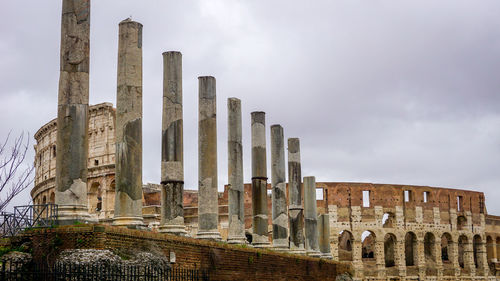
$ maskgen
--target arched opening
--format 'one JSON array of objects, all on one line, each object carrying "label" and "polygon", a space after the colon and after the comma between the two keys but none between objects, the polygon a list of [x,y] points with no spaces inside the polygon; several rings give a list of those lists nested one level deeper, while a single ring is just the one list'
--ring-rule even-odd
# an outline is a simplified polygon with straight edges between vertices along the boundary
[{"label": "arched opening", "polygon": [[374,233],[370,231],[364,231],[362,234],[362,258],[365,259],[374,259],[375,257],[375,244],[376,238]]},{"label": "arched opening", "polygon": [[487,236],[486,244],[487,254],[487,259],[488,261],[492,261],[495,257],[494,256],[494,248],[495,246],[493,240],[491,236]]},{"label": "arched opening", "polygon": [[45,195],[44,195],[42,200],[42,204],[45,205],[47,203],[47,199]]},{"label": "arched opening", "polygon": [[482,268],[483,264],[483,259],[481,254],[481,250],[483,242],[481,236],[479,235],[475,235],[473,238],[473,256],[475,268]]},{"label": "arched opening", "polygon": [[467,226],[467,220],[465,216],[458,216],[457,219],[457,229],[460,230],[465,230]]},{"label": "arched opening", "polygon": [[426,263],[429,265],[435,265],[436,258],[435,251],[435,235],[429,232],[425,234],[424,239],[424,251]]},{"label": "arched opening", "polygon": [[50,195],[49,203],[54,204],[55,202],[55,194],[53,191]]},{"label": "arched opening", "polygon": [[353,259],[352,255],[352,251],[353,235],[348,231],[345,230],[340,232],[339,237],[338,254],[340,262],[341,261],[352,261]]},{"label": "arched opening", "polygon": [[495,239],[496,255],[497,261],[499,260],[500,250],[500,237],[498,237]]},{"label": "arched opening", "polygon": [[88,194],[89,206],[89,212],[91,213],[100,212],[102,208],[102,198],[100,184],[99,182],[93,182],[91,186]]},{"label": "arched opening", "polygon": [[412,232],[408,232],[405,236],[405,256],[406,266],[413,266],[417,265],[417,239],[416,235]]},{"label": "arched opening", "polygon": [[384,213],[382,220],[383,228],[393,228],[394,226],[395,220],[395,216],[394,214],[389,212],[390,213]]},{"label": "arched opening", "polygon": [[452,239],[450,234],[449,233],[445,233],[442,235],[441,242],[441,259],[443,262],[444,263],[448,262],[448,264],[451,260],[451,247]]},{"label": "arched opening", "polygon": [[114,193],[115,189],[115,180],[113,180],[110,185],[110,191],[113,191]]},{"label": "arched opening", "polygon": [[385,267],[394,267],[395,265],[395,255],[396,239],[395,235],[389,233],[385,235],[384,240],[384,251]]},{"label": "arched opening", "polygon": [[458,240],[458,261],[459,265],[461,268],[465,268],[465,263],[463,262],[467,259],[465,259],[466,246],[468,242],[467,240],[468,240],[466,236],[465,235],[461,235]]}]

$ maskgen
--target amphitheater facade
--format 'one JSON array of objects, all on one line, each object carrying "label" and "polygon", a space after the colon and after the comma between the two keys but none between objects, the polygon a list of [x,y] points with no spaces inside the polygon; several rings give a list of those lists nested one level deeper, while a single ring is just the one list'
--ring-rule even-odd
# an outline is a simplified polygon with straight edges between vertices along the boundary
[{"label": "amphitheater facade", "polygon": [[[500,266],[497,258],[500,253],[500,217],[487,214],[484,193],[472,191],[424,186],[392,185],[388,184],[319,182],[317,186],[319,197],[317,201],[318,212],[330,214],[330,242],[333,259],[353,264],[355,277],[365,280],[496,280],[497,270]],[[102,103],[90,107],[89,112],[88,204],[90,214],[103,223],[112,223],[115,194],[114,181],[115,171],[115,110],[111,103]],[[57,123],[55,119],[41,127],[35,134],[35,186],[30,193],[35,204],[54,203],[56,140]],[[154,229],[160,223],[160,187],[155,184],[144,184],[143,189],[143,214],[145,223]],[[188,232],[193,236],[197,233],[198,195],[196,190],[184,190],[184,216]],[[223,238],[227,238],[228,218],[228,194],[226,186],[219,194],[219,229]],[[250,240],[252,218],[251,209],[251,185],[245,185],[245,227]],[[269,235],[273,229],[269,218]],[[271,195],[268,201],[270,211]]]}]

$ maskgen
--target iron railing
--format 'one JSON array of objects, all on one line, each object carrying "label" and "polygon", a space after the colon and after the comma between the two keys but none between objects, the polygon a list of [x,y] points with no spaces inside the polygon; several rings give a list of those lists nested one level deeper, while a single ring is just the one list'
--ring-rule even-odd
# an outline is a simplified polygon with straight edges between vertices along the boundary
[{"label": "iron railing", "polygon": [[26,228],[41,228],[54,226],[57,222],[58,210],[58,206],[54,204],[45,204],[41,205],[36,205],[16,206],[13,213],[2,212],[0,215],[0,235],[3,237],[16,235]]},{"label": "iron railing", "polygon": [[0,269],[0,281],[25,281],[29,280],[52,281],[65,281],[69,280],[82,281],[161,281],[167,280],[170,281],[178,281],[182,280],[189,281],[209,281],[209,276],[207,270],[197,269],[188,269],[177,267],[150,265],[125,265],[101,264],[93,265],[85,264],[57,263],[51,267],[43,266],[37,266],[32,263],[27,264],[4,261]]}]

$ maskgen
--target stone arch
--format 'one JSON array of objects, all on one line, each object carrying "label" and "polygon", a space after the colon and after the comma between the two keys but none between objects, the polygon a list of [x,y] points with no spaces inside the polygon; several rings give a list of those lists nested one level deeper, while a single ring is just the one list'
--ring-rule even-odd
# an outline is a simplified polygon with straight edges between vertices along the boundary
[{"label": "stone arch", "polygon": [[424,237],[424,250],[425,258],[426,262],[430,263],[436,261],[435,244],[435,239],[436,241],[434,234],[430,232],[427,232]]},{"label": "stone arch", "polygon": [[396,220],[395,221],[395,217],[394,213],[390,212],[384,213],[382,220],[383,228],[393,228]]},{"label": "stone arch", "polygon": [[93,182],[91,185],[88,195],[89,205],[89,212],[92,213],[99,212],[102,208],[102,203],[101,186],[99,182]]},{"label": "stone arch", "polygon": [[487,259],[489,261],[493,260],[495,258],[494,255],[494,247],[495,247],[493,239],[490,235],[488,235],[486,241]]},{"label": "stone arch", "polygon": [[396,256],[396,252],[395,254],[396,248],[396,237],[395,235],[391,233],[387,233],[384,238],[384,251],[385,267],[391,267],[395,266],[396,262],[395,258]]},{"label": "stone arch", "polygon": [[473,238],[473,257],[475,268],[479,268],[483,266],[484,264],[483,255],[481,254],[483,243],[483,241],[480,235],[476,234]]},{"label": "stone arch", "polygon": [[53,192],[51,192],[50,196],[49,203],[54,204],[55,202],[55,193]]},{"label": "stone arch", "polygon": [[112,180],[111,184],[110,185],[109,190],[114,192],[115,190],[115,180]]},{"label": "stone arch", "polygon": [[352,261],[353,259],[352,253],[353,253],[352,249],[353,243],[353,237],[352,233],[346,230],[339,232],[339,238],[338,251],[339,261]]},{"label": "stone arch", "polygon": [[46,195],[44,195],[42,200],[42,204],[45,205],[47,203],[47,199]]},{"label": "stone arch", "polygon": [[418,258],[417,241],[417,236],[412,232],[407,232],[405,236],[405,256],[406,266],[413,266],[417,265]]},{"label": "stone arch", "polygon": [[467,226],[467,218],[464,216],[458,216],[457,219],[457,229],[460,230],[465,230]]},{"label": "stone arch", "polygon": [[458,261],[459,265],[461,268],[465,268],[465,263],[466,259],[465,257],[468,240],[467,236],[463,235],[461,235],[458,239]]},{"label": "stone arch", "polygon": [[453,242],[452,241],[452,236],[448,233],[443,233],[442,237],[441,238],[441,260],[446,263],[447,262],[451,262],[452,258],[452,253],[451,246]]},{"label": "stone arch", "polygon": [[362,258],[366,258],[371,259],[375,258],[375,251],[376,237],[373,231],[368,230],[363,232],[361,236],[362,246]]}]

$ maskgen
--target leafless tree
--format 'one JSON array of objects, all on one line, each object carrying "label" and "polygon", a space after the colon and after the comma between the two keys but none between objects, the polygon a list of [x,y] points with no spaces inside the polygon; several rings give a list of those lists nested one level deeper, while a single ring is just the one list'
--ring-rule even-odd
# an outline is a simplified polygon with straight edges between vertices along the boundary
[{"label": "leafless tree", "polygon": [[34,179],[33,174],[34,168],[34,164],[22,165],[27,155],[29,144],[29,135],[25,140],[24,131],[19,137],[15,139],[10,150],[8,146],[10,136],[10,132],[4,142],[0,144],[0,211],[4,211],[4,210],[11,200],[21,192],[30,186]]}]

